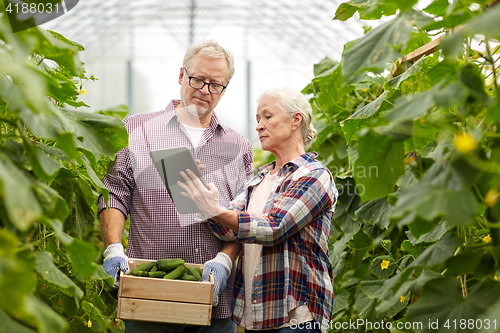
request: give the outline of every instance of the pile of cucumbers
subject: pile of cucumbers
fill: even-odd
[[[139,265],[130,273],[135,276],[169,279],[177,279],[191,281],[202,281],[201,270],[198,268],[186,267],[183,259],[161,259],[154,262],[148,262]]]

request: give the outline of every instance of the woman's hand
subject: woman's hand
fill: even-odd
[[[219,205],[219,194],[218,190],[213,183],[208,183],[208,190],[196,175],[195,173],[188,169],[185,172],[179,172],[186,182],[187,183],[179,182],[176,183],[186,192],[181,192],[182,196],[189,197],[196,204],[206,218],[210,218],[224,213],[227,210]]]

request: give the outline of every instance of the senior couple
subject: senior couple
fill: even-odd
[[[272,153],[276,160],[261,167],[253,175],[253,152],[248,140],[219,121],[214,109],[223,95],[234,72],[233,56],[213,40],[191,46],[186,53],[178,77],[181,99],[172,101],[164,111],[132,115],[124,120],[129,136],[129,146],[119,152],[104,181],[109,191],[109,209],[101,196],[98,202],[102,234],[105,247],[103,267],[115,280],[115,288],[119,283],[119,270],[129,273],[128,258],[152,259],[181,258],[187,262],[204,264],[203,276],[206,281],[212,272],[215,282],[212,324],[206,327],[174,324],[127,321],[125,333],[235,332],[237,323],[248,332],[325,332],[332,317],[333,300],[332,269],[328,255],[328,242],[333,214],[338,194],[331,174],[325,165],[315,159],[318,154],[305,151],[315,138],[316,132],[311,123],[312,111],[307,99],[299,92],[286,88],[267,90],[259,97],[256,115],[256,129],[263,149]],[[187,145],[203,167],[207,189],[190,169],[180,173],[186,182],[179,182],[185,196],[193,200],[203,214],[202,223],[196,214],[179,214],[154,167],[149,154],[150,150]],[[126,255],[121,243],[125,222],[130,215],[129,238]],[[229,159],[222,151],[226,147],[238,147]]]

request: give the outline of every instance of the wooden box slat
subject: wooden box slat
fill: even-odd
[[[163,322],[196,325],[210,325],[211,319],[212,305],[185,303],[149,300],[126,298],[119,298],[120,319],[148,321],[149,322]]]

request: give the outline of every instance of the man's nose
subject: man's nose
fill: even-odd
[[[203,89],[199,89],[205,94],[210,94],[209,87],[209,86],[210,85],[206,84],[201,88]]]

